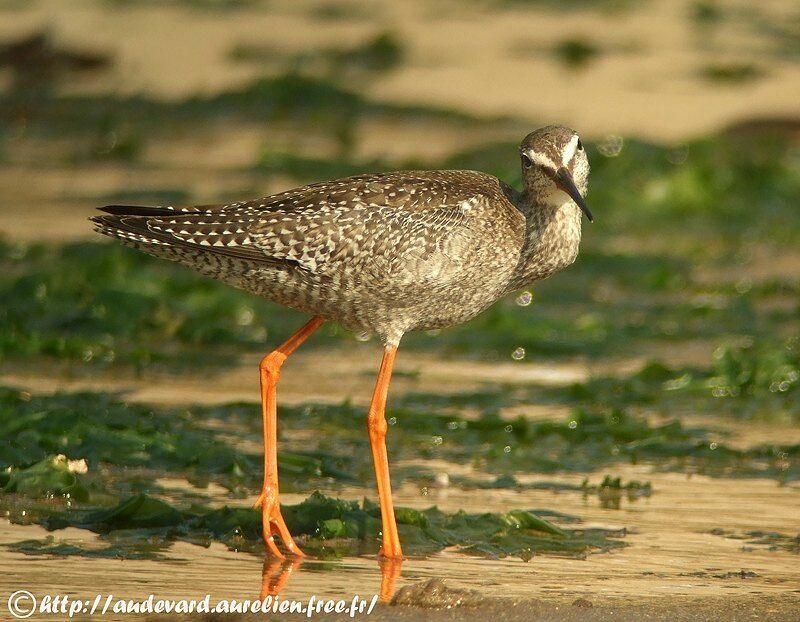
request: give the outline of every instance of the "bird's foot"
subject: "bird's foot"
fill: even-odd
[[[296,543],[290,533],[282,516],[277,491],[270,488],[264,488],[254,504],[254,508],[261,508],[262,516],[262,533],[267,551],[279,559],[284,559],[285,555],[279,549],[274,539],[274,535],[279,535],[288,554],[297,557],[306,556]]]

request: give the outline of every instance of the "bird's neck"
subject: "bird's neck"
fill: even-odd
[[[563,202],[543,204],[525,200],[520,207],[526,218],[526,239],[514,277],[508,289],[514,291],[524,286],[543,279],[575,262],[581,237],[581,211],[571,199],[566,198]]]

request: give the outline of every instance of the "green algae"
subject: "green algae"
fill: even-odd
[[[40,462],[39,470],[54,453],[88,461],[90,475],[110,468],[101,483],[126,494],[152,491],[174,494],[151,482],[162,474],[184,478],[200,488],[213,481],[235,496],[243,496],[260,485],[262,460],[259,449],[242,451],[241,446],[260,447],[259,408],[257,404],[238,404],[180,409],[125,403],[116,395],[83,392],[36,396],[5,387],[0,392],[0,467],[13,467],[16,479],[25,475],[19,470]],[[798,477],[800,450],[797,446],[765,445],[743,450],[730,448],[719,435],[704,429],[686,427],[676,420],[656,424],[619,410],[596,412],[578,410],[562,421],[531,421],[523,417],[507,420],[490,409],[477,418],[465,418],[452,412],[437,413],[418,398],[407,405],[401,398],[389,406],[389,450],[396,461],[433,459],[472,464],[486,472],[509,476],[520,473],[579,472],[624,462],[651,462],[659,468],[718,475],[765,476],[789,480]],[[372,481],[372,470],[363,410],[349,405],[305,405],[280,408],[280,431],[283,442],[279,460],[284,491],[302,491],[314,487]],[[430,476],[423,468],[407,467],[396,469],[396,480]],[[316,430],[315,438],[293,443],[294,431]],[[514,479],[498,480],[509,488],[517,487]]]
[[[26,554],[153,559],[171,559],[170,544],[178,540],[206,546],[219,541],[232,549],[261,554],[260,513],[246,507],[211,507],[202,486],[211,481],[227,487],[230,499],[256,490],[260,482],[260,456],[238,449],[245,440],[257,440],[257,404],[233,404],[184,410],[123,403],[117,396],[99,393],[78,393],[35,396],[7,388],[0,392],[0,466],[0,508],[13,523],[39,524],[52,531],[70,526],[93,531],[100,539],[90,545],[66,541],[28,541],[11,547]],[[744,451],[709,444],[704,430],[683,428],[677,421],[657,426],[618,412],[604,416],[578,412],[565,422],[505,420],[489,413],[477,419],[432,414],[418,398],[415,407],[390,408],[389,450],[394,460],[437,458],[460,463],[473,459],[484,471],[505,473],[486,483],[452,477],[451,485],[465,488],[550,489],[597,496],[603,508],[619,508],[623,499],[630,501],[652,493],[651,485],[607,476],[602,482],[559,487],[545,482],[521,485],[513,473],[583,470],[630,460],[651,462],[657,467],[720,475],[797,477],[800,448],[757,447]],[[424,556],[449,547],[474,555],[529,558],[536,554],[580,556],[621,546],[620,533],[580,528],[580,518],[544,509],[512,510],[503,514],[444,513],[436,509],[397,508],[397,519],[407,553]],[[281,434],[291,439],[293,429],[317,428],[316,442],[303,441],[304,453],[298,453],[284,438],[280,455],[281,486],[286,491],[371,481],[371,466],[364,427],[364,412],[347,405],[307,405],[281,409]],[[366,500],[360,503],[315,494],[301,504],[283,508],[288,525],[307,551],[324,558],[373,552],[380,528],[379,508]],[[395,468],[395,482],[411,476],[424,485],[425,468]],[[164,477],[189,479],[198,489],[170,488],[153,481]],[[54,451],[86,461],[74,464]]]
[[[496,490],[501,489],[518,491],[550,491],[558,493],[568,492],[579,493],[585,498],[592,496],[597,498],[601,507],[608,509],[621,509],[623,500],[634,502],[642,498],[649,498],[653,493],[652,483],[633,480],[624,483],[621,478],[606,475],[599,484],[592,484],[587,478],[580,484],[573,484],[557,481],[543,480],[521,483],[514,475],[506,474],[488,480],[484,480],[458,475],[449,477],[449,485],[458,487],[465,490]],[[429,488],[434,488],[438,485],[434,477],[418,477],[420,484]],[[560,520],[568,522],[577,519],[561,514]]]
[[[731,416],[740,419],[793,423],[800,417],[800,362],[797,338],[778,340],[768,337],[757,342],[748,339],[743,343],[722,345],[714,350],[707,366],[693,366],[671,367],[657,360],[650,361],[629,375],[608,376],[600,375],[568,387],[532,389],[523,395],[518,394],[515,399],[561,404],[578,405],[584,408],[616,408],[645,407],[664,415],[702,412],[711,415]]]
[[[175,559],[163,553],[172,542],[158,541],[154,538],[114,538],[121,541],[102,546],[88,546],[49,536],[40,539],[29,539],[11,543],[4,545],[8,550],[31,556],[78,557],[161,561]]]
[[[775,248],[797,248],[800,230],[793,213],[794,199],[800,192],[797,153],[786,141],[760,133],[751,139],[717,136],[674,147],[621,139],[587,144],[593,168],[589,202],[603,209],[584,241],[579,261],[563,275],[536,285],[531,306],[515,305],[515,295],[504,299],[467,324],[444,330],[439,335],[408,334],[403,349],[434,349],[444,355],[508,360],[517,347],[524,349],[528,358],[634,356],[646,348],[710,339],[723,344],[740,338],[760,341],[800,330],[797,309],[798,283],[790,277],[757,279],[743,276],[749,255],[759,243]],[[244,349],[265,352],[304,321],[298,314],[194,274],[189,270],[112,244],[26,245],[0,243],[0,295],[8,302],[0,311],[0,359],[22,363],[43,358],[79,363],[81,367],[131,365],[140,369],[152,366],[182,369],[225,365]],[[228,93],[188,100],[170,112],[189,124],[216,114],[218,107],[243,120],[267,104],[276,118],[323,114],[327,104],[338,102],[361,117],[373,106],[332,85],[296,76],[284,76]],[[261,155],[260,166],[264,172],[306,181],[376,170],[428,166],[422,162],[313,157],[272,148]],[[482,169],[518,185],[519,175],[514,143],[491,143],[453,154],[436,163],[436,167]],[[142,115],[141,123],[148,123],[174,104],[132,101],[113,109],[135,127],[128,115]],[[187,195],[173,188],[164,188],[161,197],[133,192],[129,199],[171,202]],[[620,234],[635,232],[641,249],[613,250]],[[323,328],[323,336],[349,340],[349,333],[331,326]],[[74,105],[60,102],[57,115],[67,115]],[[100,201],[123,199],[119,191]],[[704,269],[727,276],[707,278]]]
[[[168,364],[180,368],[204,365],[215,359],[221,364],[230,363],[239,348],[263,347],[273,331],[289,333],[298,317],[293,312],[212,281],[201,279],[166,262],[153,261],[130,249],[96,244],[71,245],[59,248],[6,244],[0,245],[0,260],[4,273],[0,280],[0,291],[9,303],[0,310],[0,357],[20,360],[48,358],[68,360],[91,366],[127,365],[138,369]],[[202,356],[209,344],[216,344],[214,356]]]
[[[217,123],[249,123],[279,125],[294,129],[299,127],[334,140],[343,152],[349,151],[357,125],[366,119],[385,120],[392,123],[431,121],[456,127],[480,127],[492,122],[507,125],[509,120],[481,118],[444,108],[372,102],[356,91],[339,85],[330,79],[291,70],[276,76],[258,78],[247,84],[212,94],[198,94],[179,101],[166,101],[147,95],[122,96],[114,94],[43,94],[31,105],[29,94],[10,92],[0,95],[0,117],[8,127],[18,129],[23,139],[53,140],[67,135],[75,139],[60,157],[63,163],[75,166],[100,160],[125,158],[135,165],[148,142],[180,134],[187,129]],[[389,38],[379,37],[364,49],[348,51],[340,55],[339,62],[371,67],[399,62],[399,43]],[[125,145],[121,152],[115,149],[117,144]]]
[[[770,531],[752,530],[741,532],[737,532],[726,530],[719,528],[713,528],[710,533],[727,538],[744,541],[743,550],[752,550],[754,547],[765,548],[770,551],[783,551],[793,553],[800,553],[800,534],[792,535]]]
[[[386,72],[397,68],[403,61],[407,53],[406,47],[400,39],[390,31],[384,31],[358,45],[349,47],[336,46],[298,53],[290,54],[274,46],[254,45],[236,45],[229,54],[232,59],[239,62],[269,64],[278,62],[293,67],[296,71],[310,74],[319,73],[334,81],[344,83],[355,76],[363,79],[363,74]]]
[[[256,403],[177,409],[124,403],[119,396],[100,393],[64,393],[41,397],[5,387],[0,393],[0,465],[7,467],[0,478],[0,504],[13,522],[38,523],[52,530],[74,525],[100,534],[100,548],[66,543],[27,543],[18,550],[31,555],[137,556],[163,560],[172,541],[180,540],[206,546],[217,540],[236,550],[260,553],[258,512],[243,508],[210,508],[201,486],[212,481],[227,487],[232,498],[258,488],[261,456],[237,449],[246,441],[258,441]],[[743,450],[730,448],[703,429],[683,427],[677,420],[657,425],[619,410],[600,412],[577,411],[562,422],[501,419],[488,398],[480,418],[464,418],[453,412],[435,413],[426,403],[442,396],[413,395],[390,406],[389,451],[395,460],[434,458],[460,463],[470,460],[483,471],[502,473],[488,487],[520,489],[515,473],[581,471],[626,461],[650,462],[657,468],[731,476],[774,476],[784,481],[798,478],[799,446],[761,446]],[[398,512],[401,534],[409,552],[422,556],[450,546],[469,554],[528,558],[535,553],[582,555],[618,545],[612,533],[576,528],[578,519],[546,510],[513,511],[503,514],[444,514],[433,508],[423,511],[400,507]],[[346,404],[281,407],[281,483],[284,490],[306,490],[315,487],[368,481],[372,478],[362,410]],[[305,548],[319,557],[335,557],[373,550],[379,529],[379,511],[374,505],[314,495],[302,505],[285,507],[285,517]],[[649,485],[608,476],[602,482],[572,487],[576,493],[597,495],[603,507],[618,508],[623,497],[631,501],[651,493]],[[152,480],[165,476],[186,478],[200,489],[168,489]],[[312,428],[319,432],[297,452],[291,441],[293,431]],[[394,475],[418,478],[427,476],[424,468],[401,468]],[[54,453],[87,460],[87,474],[63,457],[53,457]],[[661,378],[665,372],[651,366],[645,378]],[[472,488],[476,483],[452,478],[451,485]],[[466,396],[462,403],[482,402]]]
[[[774,477],[783,481],[796,479],[800,474],[800,447],[793,445],[763,445],[744,450],[730,448],[717,431],[685,426],[676,419],[657,424],[619,409],[576,410],[566,419],[532,421],[522,416],[512,419],[501,417],[493,406],[484,410],[479,418],[467,418],[426,406],[424,399],[411,395],[411,407],[403,397],[389,403],[389,451],[398,460],[440,459],[457,463],[469,463],[485,472],[508,474],[531,472],[548,473],[563,471],[580,472],[622,462],[648,462],[665,469],[702,473],[715,476],[729,475]],[[370,464],[366,461],[358,462],[354,456],[369,456],[363,411],[348,404],[336,405],[306,405],[281,409],[282,430],[289,436],[293,430],[315,429],[319,432],[315,448],[321,452],[350,458],[345,470],[361,478],[370,476]],[[209,408],[208,415],[230,418],[231,414]],[[399,474],[419,478],[421,469],[415,468]]]
[[[86,367],[125,365],[140,369],[151,366],[180,370],[229,364],[241,351],[264,351],[301,325],[303,318],[298,313],[196,275],[189,270],[115,245],[83,244],[57,248],[41,245],[26,246],[0,243],[0,293],[8,303],[0,311],[0,357],[20,362],[42,358],[72,361]],[[537,356],[607,355],[634,354],[644,343],[661,341],[671,343],[693,339],[722,338],[741,332],[741,326],[766,329],[778,322],[790,326],[797,321],[789,314],[767,317],[759,309],[755,294],[728,295],[726,304],[713,306],[701,303],[702,297],[713,297],[712,289],[695,288],[692,301],[685,301],[688,277],[686,264],[662,257],[631,257],[589,251],[569,277],[540,286],[533,308],[519,307],[513,297],[503,300],[467,324],[443,331],[436,336],[409,333],[403,346],[487,358],[509,357],[516,346]],[[308,346],[315,347],[330,337],[353,342],[351,334],[329,325]],[[592,300],[592,290],[613,289],[619,298],[612,303]],[[666,289],[675,295],[669,298],[656,292]]]
[[[748,63],[729,63],[725,64],[710,64],[701,68],[699,75],[706,80],[716,82],[735,84],[751,82],[765,75],[765,70],[761,67]]]
[[[68,526],[91,530],[113,544],[94,550],[46,541],[28,541],[12,545],[12,549],[32,554],[123,556],[129,553],[162,559],[170,541],[183,541],[208,547],[213,542],[222,542],[231,549],[263,555],[260,512],[253,509],[223,507],[212,509],[196,506],[181,510],[160,499],[141,494],[122,500],[113,507],[101,509],[83,508],[30,510],[25,522],[36,522],[53,531]],[[407,556],[428,555],[450,546],[469,554],[493,557],[519,556],[527,559],[536,554],[552,554],[582,557],[589,553],[606,551],[624,546],[623,532],[598,529],[563,528],[533,511],[513,510],[505,514],[456,512],[449,515],[433,507],[423,510],[400,507],[395,514]],[[365,499],[362,503],[327,497],[315,492],[301,504],[283,506],[282,512],[289,528],[307,552],[323,558],[371,552],[380,540],[380,509]],[[140,551],[136,546],[137,541],[150,545]],[[9,516],[14,522],[17,517],[13,511]]]
[[[26,468],[7,467],[6,471],[0,472],[0,489],[4,493],[14,493],[32,498],[52,497],[61,496],[71,498],[77,501],[88,501],[89,493],[86,487],[79,481],[75,470],[63,454],[47,458]]]
[[[712,374],[706,383],[715,397],[730,397],[734,398],[763,397],[772,394],[782,394],[796,398],[800,397],[800,338],[794,337],[783,343],[750,343],[740,346],[725,346],[717,350],[714,354]],[[800,407],[800,401],[795,404]]]
[[[234,448],[237,431],[218,431],[205,429],[194,415],[184,410],[154,408],[121,402],[116,396],[100,393],[63,393],[50,396],[33,396],[10,388],[1,388],[0,397],[0,468],[12,467],[11,472],[0,476],[0,484],[13,487],[24,486],[32,492],[38,488],[59,494],[69,482],[66,463],[51,461],[51,454],[61,454],[86,460],[92,469],[101,464],[119,468],[114,477],[123,479],[117,485],[154,487],[137,479],[138,472],[179,474],[200,487],[212,481],[240,496],[255,488],[261,476],[262,458],[260,454],[240,451]],[[287,452],[281,452],[279,463],[289,490],[295,481],[305,485],[311,480],[334,477],[343,482],[354,481],[342,468],[337,468],[338,458],[321,452]],[[257,425],[252,425],[252,432],[246,429],[238,433],[239,440],[258,440]],[[247,407],[249,418],[254,424],[258,419],[258,409],[254,404]],[[49,472],[45,482],[54,482],[50,488],[37,480],[43,470]],[[34,463],[38,463],[33,473],[18,470]],[[224,409],[229,413],[240,410],[242,406],[233,405]]]

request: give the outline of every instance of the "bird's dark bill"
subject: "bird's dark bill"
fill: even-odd
[[[593,222],[593,216],[584,199],[575,184],[571,174],[566,167],[560,167],[556,173],[554,180],[557,186],[563,191],[569,195],[587,217],[590,222]]]

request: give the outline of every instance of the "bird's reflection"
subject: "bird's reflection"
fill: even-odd
[[[262,571],[260,598],[262,600],[269,596],[277,596],[285,587],[293,573],[298,570],[304,562],[303,558],[293,557],[281,559],[269,555],[265,560]],[[395,592],[397,579],[401,576],[403,559],[391,559],[380,557],[377,562],[381,576],[380,591],[380,601],[389,603]]]
[[[262,600],[269,596],[277,596],[284,588],[294,571],[299,569],[303,562],[302,558],[296,557],[292,557],[284,559],[280,559],[273,556],[268,556],[263,565],[260,598]]]
[[[396,580],[400,577],[403,559],[393,559],[380,557],[378,561],[381,575],[380,598],[382,602],[388,603],[393,597],[395,590]]]

